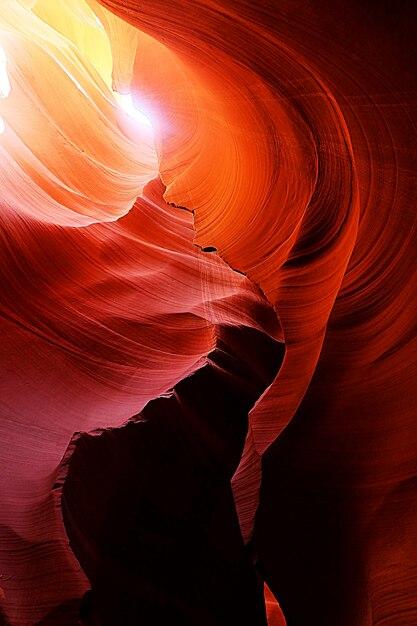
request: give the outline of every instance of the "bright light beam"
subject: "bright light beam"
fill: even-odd
[[[131,94],[126,94],[124,95],[119,95],[117,99],[122,109],[131,117],[142,124],[147,126],[152,127],[152,123],[147,116],[136,108],[133,102]]]
[[[7,72],[7,62],[6,55],[4,50],[0,45],[0,100],[8,97],[11,89],[9,80]],[[4,120],[0,116],[0,135],[4,133],[5,129],[5,125]]]
[[[10,84],[7,72],[7,62],[6,55],[4,50],[0,45],[0,98],[6,98],[10,93],[11,87],[10,89]]]

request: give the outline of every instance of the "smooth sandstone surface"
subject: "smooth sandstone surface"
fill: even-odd
[[[187,624],[263,623],[262,580],[270,626],[403,626],[417,623],[416,248],[416,12],[412,2],[263,0],[59,0],[0,1],[0,87],[1,281],[0,594],[4,623],[13,626],[77,624],[80,601],[83,624],[136,624],[138,619]],[[151,561],[152,546],[174,579],[175,560],[186,554],[179,570],[188,584],[169,595],[169,578],[149,577],[124,562],[126,550]],[[173,486],[186,475],[197,476],[171,501],[159,469],[164,458]],[[153,125],[139,124],[123,110],[121,96],[128,94]],[[123,536],[124,520],[132,535],[111,549],[106,520]],[[203,441],[221,470],[190,452]],[[183,515],[172,537],[160,520],[174,518],[176,503]],[[145,582],[154,600],[147,615],[137,588]],[[169,434],[180,452],[181,462],[165,457]],[[145,447],[138,430],[144,410],[150,422]],[[204,525],[197,516],[210,501],[214,516]],[[195,564],[191,538],[201,546],[201,573]],[[140,527],[144,531],[145,553],[135,543]],[[227,571],[230,575],[230,595],[223,596]],[[226,577],[216,588],[216,569]],[[184,564],[197,569],[193,581]],[[162,524],[155,538],[148,528]],[[200,610],[195,605],[201,581]],[[135,509],[136,488],[142,499]]]

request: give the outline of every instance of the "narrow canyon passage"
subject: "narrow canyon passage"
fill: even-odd
[[[0,0],[0,618],[6,626],[153,625],[234,626],[415,626],[417,619],[416,243],[417,9],[409,0],[316,0]]]

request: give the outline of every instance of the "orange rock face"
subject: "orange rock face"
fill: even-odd
[[[229,0],[0,0],[1,361],[0,600],[6,625],[86,624],[121,625],[176,623],[187,626],[250,624],[313,626],[411,626],[417,623],[417,504],[415,195],[416,65],[413,50],[417,30],[415,8],[408,2]]]

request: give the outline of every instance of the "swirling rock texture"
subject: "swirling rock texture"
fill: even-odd
[[[2,364],[0,590],[3,623],[12,626],[91,624],[108,626],[163,625],[414,626],[417,622],[417,501],[415,193],[417,70],[414,49],[417,27],[413,1],[255,0],[1,0],[0,5],[1,356]],[[122,109],[123,96],[129,95],[152,122],[153,129],[130,119]]]

